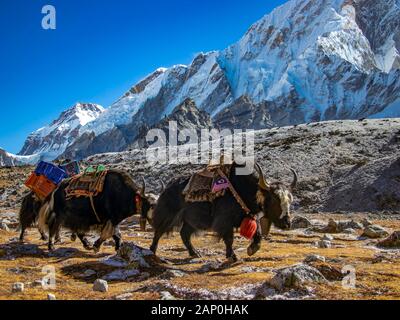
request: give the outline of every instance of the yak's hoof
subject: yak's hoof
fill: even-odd
[[[248,247],[247,252],[248,256],[252,256],[256,254],[261,248],[261,245],[259,244],[253,244]]]
[[[95,254],[96,252],[96,254],[100,252],[100,248],[96,246],[93,246],[92,250],[93,250]]]
[[[228,264],[232,264],[238,262],[238,259],[236,255],[232,255],[231,257],[227,258],[227,262]]]
[[[51,253],[52,252],[55,250],[55,246],[52,244],[50,245],[48,245],[48,249]]]
[[[189,253],[190,255],[190,257],[195,258],[202,258],[202,255],[197,251],[193,251]]]
[[[70,238],[71,241],[74,242],[77,240],[77,235],[76,234],[72,234]]]

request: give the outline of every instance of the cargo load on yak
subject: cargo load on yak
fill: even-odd
[[[52,163],[41,161],[37,166],[34,172],[33,171],[25,182],[25,185],[32,191],[42,200],[46,199],[57,187],[64,179],[71,177],[79,173],[79,164],[76,162],[70,162],[62,166],[58,166]]]

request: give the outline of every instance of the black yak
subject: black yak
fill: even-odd
[[[22,243],[24,240],[25,232],[27,228],[33,227],[37,224],[39,216],[40,211],[45,202],[38,198],[33,192],[29,192],[22,200],[21,207],[19,213],[19,223],[21,231],[19,239]],[[39,231],[41,235],[41,240],[47,240],[46,232],[39,227]]]
[[[233,250],[234,230],[240,227],[247,215],[234,197],[231,192],[226,192],[224,196],[216,199],[212,202],[186,202],[182,194],[191,177],[182,177],[170,183],[160,197],[157,205],[153,213],[153,225],[155,232],[152,244],[150,249],[156,254],[159,241],[164,234],[172,232],[175,228],[180,228],[180,236],[191,257],[200,257],[191,242],[191,236],[198,231],[212,230],[223,240],[226,246],[226,257],[233,262],[238,260]],[[257,231],[247,251],[250,256],[255,254],[261,247],[262,233],[259,218],[266,219],[281,229],[290,229],[291,225],[290,212],[290,207],[293,200],[292,191],[295,187],[297,182],[297,173],[292,170],[295,177],[290,187],[280,183],[270,184],[266,181],[262,170],[257,163],[256,167],[259,177],[254,174],[250,175],[236,175],[235,170],[239,165],[234,164],[231,169],[230,182],[250,211],[250,216],[257,217]]]
[[[49,240],[46,234],[47,228],[48,230],[45,219],[45,212],[49,203],[50,197],[44,200],[40,199],[34,192],[30,192],[25,196],[23,197],[19,213],[19,226],[21,231],[19,239],[22,243],[25,238],[25,232],[27,228],[33,227],[36,225],[38,226],[38,230],[41,236],[41,240]],[[60,231],[59,229],[55,236],[55,243],[61,242]],[[84,245],[87,245],[87,241],[81,235],[80,239]],[[71,235],[71,240],[75,241],[76,237],[76,233]]]
[[[65,189],[68,185],[69,180],[64,180],[52,195],[47,213],[47,224],[49,228],[49,241],[48,246],[49,250],[54,250],[53,238],[59,228],[64,227],[75,233],[81,237],[92,229],[98,229],[101,233],[100,237],[94,244],[93,249],[98,252],[103,242],[112,236],[115,242],[115,249],[118,250],[121,242],[121,236],[118,229],[118,225],[127,218],[136,214],[146,217],[151,205],[145,196],[145,186],[141,189],[137,187],[129,175],[125,172],[117,170],[109,170],[105,178],[103,191],[93,198],[94,210],[88,197],[83,197],[66,199]],[[90,250],[88,243],[85,247]]]

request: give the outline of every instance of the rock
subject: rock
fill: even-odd
[[[366,228],[372,225],[373,223],[366,218],[364,218],[361,222],[361,223],[364,227],[365,228]]]
[[[351,228],[346,228],[348,229],[344,229],[342,232],[342,233],[347,234],[349,235],[357,233],[355,232],[357,231]]]
[[[184,272],[183,271],[170,269],[170,270],[165,271],[161,276],[162,279],[167,279],[178,278],[186,276],[187,274]]]
[[[366,227],[363,232],[362,237],[368,237],[366,238],[376,239],[385,237],[389,235],[388,231],[382,227],[378,225],[371,225],[367,227]]]
[[[162,291],[161,293],[160,291],[160,300],[176,300],[178,299],[174,297],[170,292],[166,291]]]
[[[44,280],[36,280],[32,283],[32,287],[43,287],[44,282],[42,281]]]
[[[131,264],[136,264],[142,268],[149,268],[152,266],[156,267],[160,261],[154,254],[154,253],[147,249],[142,248],[130,242],[124,242],[116,255]]]
[[[3,222],[0,222],[0,229],[4,231],[9,232],[10,230],[7,224]]]
[[[24,290],[24,283],[18,282],[16,284],[15,282],[12,286],[12,292],[23,292]]]
[[[107,292],[108,290],[108,285],[107,281],[101,279],[97,279],[94,283],[93,287],[93,291],[102,292]]]
[[[333,236],[326,234],[325,234],[322,239],[322,240],[327,241],[333,241],[334,240]]]
[[[325,262],[326,260],[326,258],[322,256],[313,254],[312,255],[308,255],[304,260],[305,261],[303,262],[308,264],[314,262]]]
[[[327,226],[325,228],[324,227],[322,231],[326,233],[339,233],[339,227],[337,222],[332,219],[330,219]]]
[[[81,276],[84,278],[88,278],[93,276],[97,274],[96,271],[89,269],[87,269]]]
[[[118,269],[104,276],[102,279],[108,281],[117,281],[119,280],[124,281],[131,277],[137,276],[140,275],[140,271],[136,269],[127,270],[123,269]]]
[[[278,270],[277,274],[269,281],[270,285],[276,289],[281,291],[281,290],[294,288],[299,289],[303,289],[306,284],[313,283],[326,283],[327,281],[320,271],[312,267],[305,264],[300,264]]]
[[[378,247],[387,248],[400,248],[400,231],[396,231],[393,233],[387,238],[378,243]]]
[[[349,229],[361,230],[363,229],[363,225],[362,224],[357,222],[353,220],[349,221],[341,222],[339,222],[338,227],[339,225],[339,230],[343,232],[344,230]]]
[[[329,281],[341,281],[344,277],[340,269],[327,263],[318,261],[316,261],[309,264],[316,269]]]
[[[47,296],[47,300],[57,300],[55,295],[53,294],[48,294]]]
[[[316,247],[326,249],[326,248],[330,248],[332,247],[332,243],[330,241],[324,240],[320,240],[322,241],[317,241],[315,244]]]
[[[124,293],[126,294],[122,294],[115,297],[115,300],[130,300],[128,299],[132,298],[133,294],[131,293]]]
[[[300,216],[295,216],[292,221],[291,228],[292,230],[299,229],[303,229],[308,228],[313,224],[307,218]]]

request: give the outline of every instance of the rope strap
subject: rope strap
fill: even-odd
[[[90,202],[94,213],[99,224],[100,222],[101,224],[101,221],[99,217],[95,208],[94,203],[93,196],[89,196]]]
[[[228,181],[229,188],[233,195],[236,200],[241,207],[246,213],[247,214],[249,214],[251,211],[246,205],[240,196],[232,185],[230,181],[220,168],[218,168],[217,171],[220,176]]]

